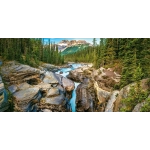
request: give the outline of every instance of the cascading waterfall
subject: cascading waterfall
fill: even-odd
[[[61,74],[62,76],[68,78],[65,76],[69,75],[69,73],[70,71],[78,68],[82,66],[82,64],[71,64],[71,67],[69,68],[62,68],[57,72],[54,73],[59,74],[60,74],[61,71],[63,73]],[[71,109],[72,107],[72,112],[75,112],[76,110],[76,90],[77,86],[81,83],[74,82],[75,84],[75,88],[72,93],[72,98],[70,99]]]

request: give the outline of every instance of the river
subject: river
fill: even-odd
[[[84,65],[82,64],[75,63],[73,64],[69,64],[72,66],[69,68],[62,68],[58,71],[54,73],[59,74],[60,74],[61,71],[63,73],[61,75],[67,78],[66,76],[68,75],[70,71],[78,68]],[[77,86],[81,83],[74,82],[75,84],[75,88],[72,93],[72,99],[71,97],[70,101],[72,112],[76,112],[76,90]]]

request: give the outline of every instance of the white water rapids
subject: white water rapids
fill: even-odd
[[[63,73],[61,74],[62,76],[68,78],[66,76],[68,75],[70,71],[78,68],[82,66],[82,64],[78,64],[77,63],[73,64],[69,64],[72,66],[69,68],[62,68],[57,72],[54,73],[59,74],[60,74],[61,71]],[[71,109],[72,107],[72,112],[75,112],[76,110],[76,90],[77,86],[81,83],[74,82],[75,84],[75,88],[72,93],[72,98],[70,99]]]

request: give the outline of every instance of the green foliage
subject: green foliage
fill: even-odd
[[[131,87],[129,92],[127,98],[123,99],[122,102],[123,107],[120,109],[120,111],[131,112],[137,104],[142,102],[145,101],[145,100],[148,96],[149,92],[148,91],[144,91],[141,87],[139,83],[136,83],[136,85]]]
[[[96,40],[96,38],[93,38],[93,46],[95,47],[97,45]]]
[[[147,98],[145,102],[140,111],[143,112],[150,112],[150,98]]]
[[[38,67],[41,60],[42,61],[48,63],[56,64],[57,65],[62,64],[64,63],[64,59],[61,57],[61,53],[58,52],[58,47],[54,44],[50,43],[50,39],[48,44],[45,44],[43,39],[37,38],[4,38],[6,39],[0,38],[0,55],[1,55],[3,59],[12,60],[16,60],[20,62],[21,63],[30,65],[34,67]]]
[[[103,67],[108,68],[116,68],[116,70],[119,70],[119,72],[122,76],[121,77],[121,81],[119,87],[120,88],[121,88],[133,82],[135,82],[141,80],[141,79],[150,77],[150,48],[150,39],[146,38],[110,38],[104,39],[106,38],[100,38],[100,42],[98,46],[96,43],[96,39],[94,37],[93,42],[93,46],[86,47],[84,50],[77,51],[76,53],[72,54],[65,55],[65,61],[83,62],[92,63],[93,63],[95,68]],[[119,67],[118,69],[115,67],[117,66]]]
[[[134,81],[138,81],[141,80],[144,74],[142,71],[142,69],[139,63],[138,66],[137,66],[133,75],[133,77]]]
[[[87,46],[88,48],[88,44],[83,44],[81,45],[77,45],[69,47],[68,47],[60,54],[65,55],[67,55],[72,54],[81,50],[84,50]]]
[[[89,46],[90,47],[85,47],[84,50],[80,50],[72,54],[64,55],[65,61],[70,61],[73,62],[71,61],[76,62],[93,62],[94,58],[93,60],[94,56],[93,47]]]
[[[120,85],[119,84],[115,84],[114,86],[114,90],[119,90],[120,89]]]

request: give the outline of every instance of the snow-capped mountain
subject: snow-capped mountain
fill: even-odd
[[[80,45],[89,44],[90,46],[90,43],[89,43],[84,40],[77,40],[79,41],[75,40],[70,40],[72,41],[66,40],[62,40],[62,41],[58,43],[58,50],[62,52],[63,51],[67,48],[73,46]]]

